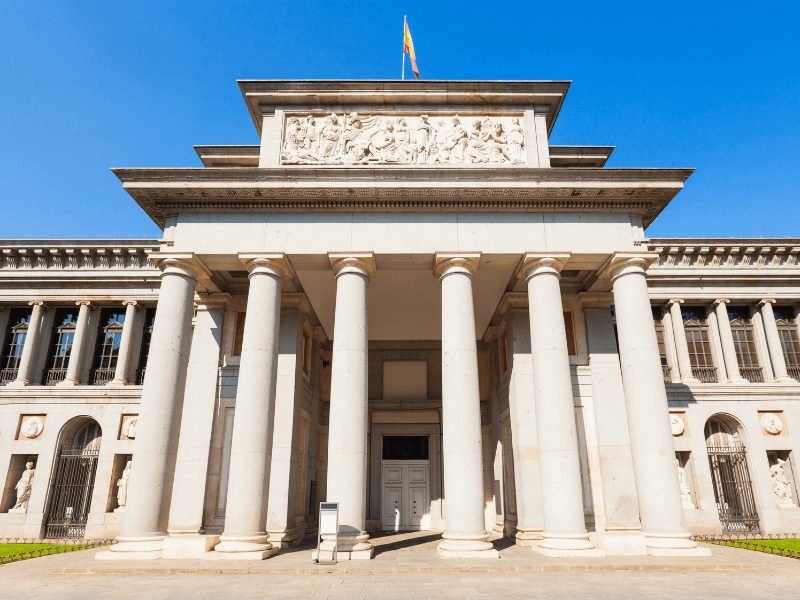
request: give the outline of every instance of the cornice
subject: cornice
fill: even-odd
[[[698,270],[703,269],[717,275],[723,274],[740,275],[745,271],[757,272],[769,270],[774,272],[787,269],[800,270],[800,238],[774,239],[760,239],[744,238],[739,239],[652,239],[642,245],[659,254],[658,258],[648,273],[652,275],[667,271],[674,275],[680,272],[689,275],[696,275]]]

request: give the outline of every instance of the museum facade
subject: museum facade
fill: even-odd
[[[164,231],[161,240],[0,240],[0,537],[117,539],[99,558],[261,559],[316,538],[320,501],[338,502],[338,534],[324,532],[319,558],[369,559],[374,531],[441,531],[440,556],[496,558],[493,541],[503,536],[546,555],[702,555],[690,535],[727,532],[770,534],[800,531],[797,489],[800,428],[800,239],[648,239],[644,232],[690,178],[691,169],[605,168],[612,146],[553,146],[548,141],[568,88],[568,82],[241,81],[240,87],[261,142],[253,146],[197,146],[202,168],[115,168],[125,190]]]

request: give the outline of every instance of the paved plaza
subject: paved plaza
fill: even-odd
[[[199,599],[239,598],[331,598],[462,598],[583,598],[794,598],[800,588],[800,563],[791,559],[723,547],[712,547],[713,556],[705,558],[672,558],[624,557],[580,559],[549,559],[517,546],[500,547],[501,560],[443,560],[436,557],[434,534],[377,537],[375,560],[349,562],[331,566],[312,565],[308,548],[285,552],[269,560],[256,562],[222,561],[117,561],[106,563],[92,560],[95,550],[45,557],[0,567],[3,600],[50,598],[70,599],[143,598],[150,600],[185,598]]]

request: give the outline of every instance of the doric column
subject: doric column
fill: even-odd
[[[371,558],[373,549],[365,529],[366,521],[368,418],[368,392],[367,381],[368,359],[367,304],[367,287],[369,279],[375,272],[374,255],[370,254],[328,254],[336,277],[336,298],[332,361],[328,446],[327,501],[339,503],[339,532],[336,540],[324,538],[320,552],[322,560],[330,558],[335,541],[338,560]]]
[[[239,254],[248,269],[250,281],[238,381],[231,449],[224,531],[215,550],[217,557],[236,559],[264,559],[278,552],[269,542],[266,530],[266,517],[269,482],[277,367],[278,340],[279,336],[282,280],[290,275],[289,264],[284,254]]]
[[[520,275],[527,280],[536,420],[538,437],[544,524],[543,538],[536,549],[544,554],[558,556],[592,553],[599,554],[589,539],[585,524],[578,442],[569,358],[560,287],[560,272],[569,257],[567,253],[526,254]]]
[[[91,303],[87,300],[75,302],[79,309],[75,332],[68,362],[66,375],[64,380],[57,385],[62,386],[72,386],[79,385],[81,373],[85,358],[86,352],[88,329],[90,318]]]
[[[442,285],[442,446],[444,480],[445,530],[438,548],[439,555],[446,558],[497,558],[498,554],[489,541],[485,528],[482,443],[479,382],[472,279],[480,258],[478,253],[436,254],[435,273]]]
[[[612,281],[621,365],[642,531],[649,554],[658,555],[693,554],[708,554],[707,550],[698,548],[685,527],[679,486],[676,472],[674,447],[669,422],[667,398],[662,376],[657,340],[653,322],[645,271],[657,255],[649,253],[619,253],[614,255],[605,273]]]
[[[125,318],[120,343],[114,379],[109,383],[117,385],[123,385],[127,384],[131,366],[130,364],[133,346],[133,332],[136,319],[137,305],[137,301],[124,301],[123,304],[126,308]]]
[[[760,309],[769,353],[776,383],[795,383],[795,380],[788,375],[784,354],[772,306],[776,301],[773,299],[765,299],[760,302]]]
[[[26,386],[32,384],[34,377],[34,371],[40,340],[45,307],[43,302],[39,301],[35,301],[28,304],[33,307],[19,364],[16,378],[12,383],[13,386]]]
[[[669,307],[672,323],[672,325],[681,383],[697,383],[698,381],[693,375],[691,362],[680,305],[684,301],[680,299],[671,299],[669,302]]]
[[[98,559],[160,558],[167,524],[178,435],[178,420],[181,410],[190,342],[194,295],[198,276],[205,270],[193,254],[187,253],[155,254],[152,259],[162,271],[161,282],[142,395],[136,441],[136,450],[129,482],[128,500],[118,541],[108,551],[95,554]]]
[[[228,294],[201,295],[197,305],[189,356],[172,495],[168,523],[169,536],[164,541],[163,558],[202,558],[218,541],[218,535],[203,536],[203,513],[213,424],[216,405],[217,384],[220,360],[220,352],[225,306],[230,297]]]
[[[741,377],[733,338],[726,306],[730,301],[727,299],[718,299],[714,301],[717,319],[723,356],[728,377],[728,382],[732,383],[743,384],[749,383],[745,379]]]

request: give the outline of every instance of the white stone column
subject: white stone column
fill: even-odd
[[[125,317],[118,355],[114,379],[109,383],[115,385],[124,385],[128,383],[128,379],[131,367],[130,365],[133,347],[133,332],[136,321],[137,305],[137,301],[124,301],[123,304],[126,308]]]
[[[338,560],[371,559],[373,549],[365,529],[366,519],[368,420],[368,395],[367,376],[368,366],[367,287],[369,279],[375,272],[374,255],[370,254],[328,254],[336,277],[336,300],[333,344],[328,439],[327,502],[339,502],[339,529],[337,540],[324,536],[319,558],[330,559],[335,542]]]
[[[34,369],[39,347],[44,313],[45,307],[43,302],[39,301],[35,301],[28,304],[32,307],[31,315],[16,377],[10,385],[15,386],[24,386],[31,385],[34,379]]]
[[[772,306],[776,301],[773,299],[765,299],[760,302],[760,309],[762,317],[768,349],[776,383],[787,383],[794,384],[795,380],[788,375],[784,354]]]
[[[714,304],[720,336],[721,346],[729,383],[746,384],[749,382],[741,377],[729,319],[726,306],[729,302],[729,299],[717,299]]]
[[[76,302],[79,310],[74,337],[67,365],[67,371],[64,380],[57,385],[59,386],[74,386],[80,384],[80,378],[86,353],[88,329],[90,318],[91,302],[84,300]]]
[[[527,280],[528,291],[535,407],[538,438],[544,523],[543,538],[535,549],[550,556],[595,555],[601,554],[590,540],[586,529],[582,496],[581,472],[570,366],[560,287],[560,272],[569,257],[567,253],[526,254],[520,275]]]
[[[172,489],[172,480],[189,349],[191,337],[191,324],[196,281],[203,268],[194,255],[189,253],[155,254],[152,258],[162,270],[161,283],[141,400],[135,451],[129,483],[128,500],[118,541],[109,550],[95,554],[96,559],[147,559],[160,558],[167,527],[167,519]]]
[[[270,473],[280,320],[282,280],[290,275],[289,264],[284,254],[240,254],[240,258],[248,268],[250,281],[238,381],[232,439],[224,531],[214,553],[214,558],[247,559],[261,560],[278,552],[269,542],[266,527],[267,503]]]
[[[481,256],[477,253],[458,253],[454,254],[437,254],[435,260],[435,274],[440,280],[442,288],[442,446],[444,478],[445,531],[438,546],[438,554],[445,558],[498,558],[498,554],[489,541],[485,527],[482,440],[479,379],[473,293],[473,276]]]
[[[169,537],[165,537],[162,558],[202,558],[219,540],[218,535],[203,535],[203,516],[212,432],[215,414],[221,343],[225,306],[231,296],[227,294],[202,295],[197,305],[188,363],[179,441],[176,458],[175,472],[168,524]]]
[[[658,347],[646,281],[646,269],[658,255],[649,253],[617,253],[604,274],[610,276],[612,281],[622,374],[642,530],[649,555],[708,555],[709,551],[700,548],[692,541],[684,523],[681,499],[675,464],[675,453],[669,421],[667,398],[662,376]]]
[[[680,304],[684,301],[680,299],[671,299],[669,302],[669,307],[672,323],[672,327],[678,362],[678,367],[680,375],[680,381],[684,383],[698,383],[698,379],[693,376],[692,367]]]

